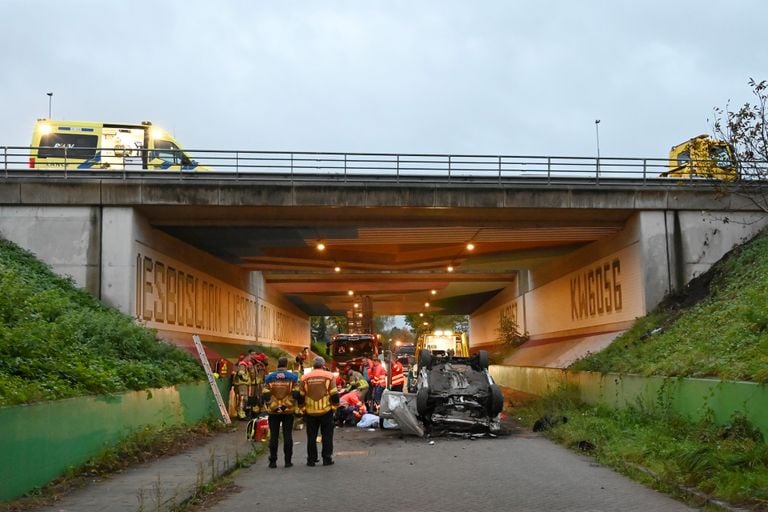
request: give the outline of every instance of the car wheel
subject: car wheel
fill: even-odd
[[[427,349],[422,349],[419,354],[419,368],[424,368],[431,369],[432,363],[432,356],[431,352]]]
[[[423,418],[427,418],[429,415],[428,404],[429,394],[429,390],[426,388],[421,388],[417,391],[416,398],[417,413]]]
[[[478,354],[478,363],[480,367],[481,370],[484,370],[488,369],[489,365],[489,359],[488,352],[484,350],[480,350]]]
[[[495,384],[490,385],[489,410],[491,416],[495,416],[500,413],[503,409],[504,405],[504,397],[502,393],[500,388]]]

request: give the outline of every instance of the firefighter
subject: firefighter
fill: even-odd
[[[317,435],[319,430],[322,440],[322,460],[324,466],[332,465],[334,424],[334,411],[339,405],[339,396],[334,374],[324,369],[325,360],[319,356],[313,360],[313,369],[301,378],[299,400],[303,410],[307,434],[307,466],[314,466],[318,460],[317,453]]]
[[[402,392],[404,387],[405,382],[405,378],[403,366],[401,362],[396,358],[391,359],[391,391],[397,391]]]
[[[251,349],[248,356],[250,381],[249,394],[247,408],[251,417],[256,417],[261,409],[261,400],[264,378],[266,374],[266,370],[268,359],[264,353],[256,353],[256,350]]]
[[[374,359],[373,364],[369,371],[369,380],[373,390],[373,407],[376,412],[378,412],[378,408],[382,395],[387,383],[387,374],[379,359]]]
[[[309,356],[309,347],[304,347],[300,353],[296,355],[295,360],[295,367],[301,376],[304,374],[305,363]]]
[[[336,424],[339,426],[343,426],[347,424],[356,425],[367,411],[365,405],[361,400],[358,394],[353,391],[340,397],[340,406],[336,414]]]
[[[356,393],[361,401],[365,401],[369,388],[368,382],[362,374],[354,369],[351,365],[347,365],[345,369],[345,375],[347,383],[341,394]]]
[[[282,427],[284,461],[285,467],[292,467],[293,444],[292,435],[294,420],[294,415],[297,409],[297,400],[299,396],[299,376],[287,369],[288,357],[279,357],[277,370],[265,376],[262,394],[262,401],[267,411],[270,431],[269,450],[269,468],[276,468],[279,435]]]
[[[237,405],[237,416],[241,419],[246,419],[246,414],[245,409],[248,398],[250,383],[251,385],[249,366],[247,359],[243,357],[238,360],[238,362],[233,377],[233,385],[235,389]]]

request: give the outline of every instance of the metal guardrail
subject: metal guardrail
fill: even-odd
[[[659,180],[669,170],[669,160],[665,158],[638,158],[488,155],[304,152],[226,150],[185,150],[185,154],[194,155],[200,168],[179,170],[147,169],[142,167],[142,150],[132,150],[132,157],[117,159],[110,157],[111,163],[108,168],[77,169],[76,164],[45,165],[41,168],[30,169],[31,147],[3,146],[2,151],[2,174],[6,177],[21,177],[32,173],[51,176],[104,178],[155,177],[169,178],[173,174],[196,177],[202,179],[268,179],[315,180],[321,178],[349,181],[422,181],[426,179],[451,182],[502,182],[526,180],[548,183],[553,181],[562,182],[572,179],[597,185],[604,181],[630,180],[634,183]],[[691,180],[701,182],[703,178],[697,177]],[[679,181],[688,178],[673,178]]]

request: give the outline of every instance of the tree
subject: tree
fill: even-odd
[[[755,99],[755,103],[746,103],[736,110],[731,110],[729,103],[724,108],[714,107],[713,131],[716,137],[729,143],[733,150],[740,179],[735,188],[735,192],[748,198],[764,212],[768,213],[768,188],[765,184],[768,180],[768,126],[766,126],[766,107],[768,103],[768,80],[758,82],[751,77],[748,82]]]
[[[314,316],[310,318],[311,341],[322,343],[329,343],[331,336],[340,333],[347,332],[347,321],[345,317],[341,316]]]
[[[311,317],[310,323],[311,331],[311,335],[312,341],[317,342],[325,342],[329,340],[327,329],[326,317],[322,316],[317,317]]]
[[[513,347],[518,347],[527,341],[529,338],[528,334],[520,331],[519,326],[516,320],[512,315],[506,314],[501,314],[499,320],[499,325],[496,330],[499,336],[499,340],[500,342]]]

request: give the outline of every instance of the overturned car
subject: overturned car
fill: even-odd
[[[496,433],[500,431],[500,414],[503,408],[503,394],[488,372],[488,352],[482,351],[470,357],[455,357],[452,351],[442,354],[423,349],[419,353],[418,365],[419,371],[416,396],[416,409],[428,433]]]

